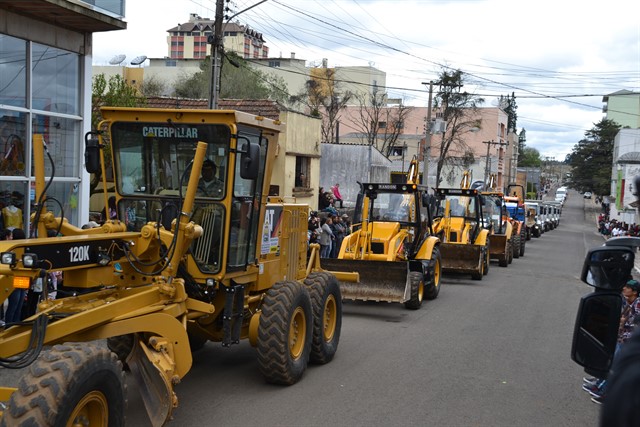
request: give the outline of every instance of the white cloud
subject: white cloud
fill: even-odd
[[[413,0],[270,0],[238,16],[238,20],[263,33],[272,57],[289,56],[292,51],[299,58],[318,63],[326,57],[330,66],[371,64],[387,73],[387,85],[398,89],[391,90],[391,95],[405,98],[410,104],[425,106],[428,98],[421,82],[436,78],[442,64],[461,69],[480,86],[467,88],[485,96],[488,106],[497,97],[515,92],[518,106],[518,128],[527,128],[527,144],[536,148],[544,155],[563,159],[593,124],[601,119],[602,95],[623,89],[640,91],[640,1],[612,0],[605,3],[588,0],[577,2],[542,0],[528,2],[508,0],[427,1]],[[143,54],[154,58],[167,56],[167,30],[188,20],[190,12],[213,19],[215,2],[195,0],[156,0],[152,3],[139,1],[127,1],[128,30],[94,35],[94,64],[105,64],[116,54],[125,53],[128,60]],[[259,0],[236,0],[235,12],[256,4]],[[552,99],[539,96],[593,95],[584,97]]]

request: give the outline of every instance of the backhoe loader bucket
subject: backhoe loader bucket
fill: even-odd
[[[506,246],[507,240],[507,235],[494,234],[490,236],[489,248],[490,252],[490,259],[506,260],[508,255]]]
[[[360,278],[359,282],[352,282],[340,281],[340,288],[343,299],[355,300],[374,301],[378,302],[382,301],[403,303],[410,299],[410,287],[408,281],[408,263],[404,262],[373,261],[363,260],[351,260],[323,258],[321,263],[323,269],[328,271],[357,272]]]
[[[439,248],[442,260],[442,270],[446,272],[473,273],[481,272],[483,259],[482,254],[483,246],[470,244],[440,243]]]

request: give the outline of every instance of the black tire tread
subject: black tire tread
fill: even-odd
[[[70,413],[78,402],[70,398],[70,393],[84,386],[85,382],[101,372],[119,381],[120,396],[105,396],[109,402],[109,427],[117,427],[124,426],[124,410],[126,406],[126,386],[122,366],[115,353],[105,348],[92,343],[67,343],[60,345],[56,345],[41,354],[20,380],[17,391],[12,394],[8,407],[0,421],[0,426],[55,426],[66,425],[65,412]]]
[[[420,308],[422,304],[422,299],[420,299],[419,290],[420,283],[425,281],[421,272],[410,271],[408,274],[410,283],[410,299],[405,302],[405,308],[413,310],[416,310]],[[424,288],[424,282],[423,285]]]
[[[257,351],[260,370],[268,383],[290,385],[296,383],[302,376],[307,366],[311,344],[313,320],[310,297],[307,289],[299,283],[291,281],[276,282],[268,291],[262,305],[259,327]],[[288,341],[290,318],[297,305],[302,305],[306,313],[307,324],[304,349],[301,357],[297,360],[291,359],[288,346]]]
[[[342,300],[337,279],[332,274],[325,272],[313,272],[303,281],[308,289],[310,295],[313,313],[313,330],[310,357],[310,362],[317,364],[325,364],[330,362],[333,358],[337,350],[341,331],[342,313]],[[324,340],[323,328],[325,300],[332,292],[336,300],[337,312],[338,317],[333,338],[329,343]]]
[[[430,283],[426,284],[424,296],[426,300],[433,300],[437,298],[440,292],[442,272],[441,270],[442,264],[440,250],[436,247],[433,248],[431,259],[434,264],[435,269],[437,265],[440,269],[437,275],[439,283]],[[431,271],[432,277],[436,276],[433,271]]]

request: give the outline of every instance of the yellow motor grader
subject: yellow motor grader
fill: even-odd
[[[427,187],[417,184],[418,163],[415,158],[410,164],[406,183],[399,184],[387,183],[361,183],[354,218],[354,232],[344,238],[337,259],[322,259],[322,267],[333,271],[340,279],[341,294],[344,299],[382,301],[403,303],[407,309],[419,309],[424,299],[432,300],[438,297],[440,289],[441,263],[438,238],[434,237],[431,226],[430,199]],[[339,271],[358,273],[358,282],[343,277]]]
[[[435,235],[440,238],[441,242],[439,246],[442,258],[442,267],[444,272],[470,273],[473,280],[480,280],[489,272],[489,232],[485,226],[480,195],[477,189],[470,188],[471,184],[471,176],[470,172],[465,172],[459,189],[451,188],[436,188],[436,194],[438,206],[434,215],[433,228]]]
[[[168,420],[179,401],[175,390],[192,365],[192,352],[211,340],[227,347],[246,338],[257,350],[259,369],[269,383],[293,384],[301,378],[309,362],[327,364],[337,351],[341,329],[342,299],[336,277],[319,269],[318,248],[313,246],[311,262],[307,263],[307,221],[309,207],[267,197],[281,122],[234,111],[102,108],[103,120],[98,130],[86,136],[85,164],[89,173],[101,172],[105,190],[107,172],[113,176],[118,217],[95,229],[80,229],[48,209],[44,175],[45,142],[43,136],[34,135],[34,157],[37,203],[32,221],[35,231],[29,239],[0,242],[0,304],[15,289],[28,288],[31,281],[54,271],[63,271],[64,287],[57,291],[71,296],[50,300],[45,295],[35,315],[0,331],[0,364],[5,368],[30,367],[16,388],[0,387],[0,425],[59,426],[67,425],[118,426],[124,424],[125,391],[123,365],[138,385],[152,425],[161,426]],[[200,175],[204,161],[215,164],[217,185],[205,193]],[[59,237],[45,237],[53,229]],[[106,339],[107,347],[94,342]],[[105,151],[112,160],[107,165]]]

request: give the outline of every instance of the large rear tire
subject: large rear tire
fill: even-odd
[[[488,239],[486,244],[485,251],[485,255],[484,262],[483,275],[487,275],[489,271],[490,265],[490,244]]]
[[[524,256],[525,254],[526,240],[529,240],[529,238],[527,238],[527,233],[524,229],[520,236],[520,243],[519,254],[520,256]]]
[[[117,358],[122,362],[124,371],[128,371],[129,369],[126,360],[129,355],[132,351],[135,340],[134,334],[126,334],[107,338],[107,346],[112,352],[116,354]]]
[[[312,339],[313,317],[309,293],[305,287],[294,281],[277,282],[272,288],[268,290],[263,303],[259,324],[257,349],[259,368],[268,383],[290,385],[297,382],[302,376],[308,364]]]
[[[36,362],[30,366],[27,372],[20,381],[18,389],[12,395],[7,408],[4,412],[0,425],[5,426],[57,426],[88,425],[102,427],[117,427],[125,425],[124,412],[126,404],[126,388],[121,364],[115,354],[107,349],[90,343],[70,343],[62,345],[56,345],[51,349],[42,353]]]
[[[514,259],[515,258],[519,258],[520,257],[521,239],[521,235],[517,235],[513,237],[513,243],[512,250]]]
[[[441,279],[442,268],[441,255],[438,248],[434,247],[431,258],[431,262],[433,266],[432,272],[430,272],[432,280],[427,285],[425,292],[425,298],[428,300],[433,300],[437,298],[440,291]]]
[[[508,249],[507,256],[508,264],[510,264],[513,262],[514,256],[514,248],[513,235],[512,237],[513,238],[508,241]]]
[[[437,298],[440,291],[440,281],[442,277],[442,255],[440,255],[440,250],[437,248],[433,248],[433,252],[431,252],[431,264],[434,268],[430,271],[431,277],[431,282],[428,283],[424,293],[424,297],[429,300],[433,300]]]
[[[324,272],[313,272],[303,281],[307,287],[310,295],[313,314],[313,328],[311,349],[310,356],[310,362],[318,364],[325,364],[331,361],[337,351],[341,331],[342,309],[342,300],[339,285],[337,279],[332,274]]]
[[[425,289],[423,273],[419,272],[412,271],[408,273],[409,277],[410,287],[410,299],[405,302],[405,308],[415,310],[419,309],[421,307],[424,296],[424,287]]]
[[[510,241],[507,241],[505,245],[504,252],[500,257],[498,260],[498,265],[501,267],[508,267],[509,261],[508,263],[509,255],[509,254],[511,250],[510,245]]]

